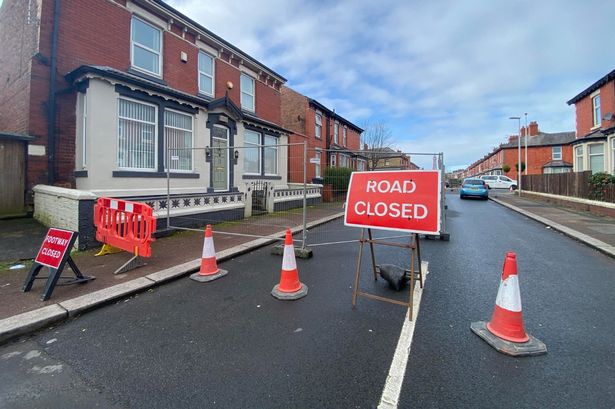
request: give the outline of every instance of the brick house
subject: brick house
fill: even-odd
[[[418,170],[419,168],[416,164],[411,161],[411,156],[398,150],[395,150],[389,147],[368,149],[370,148],[365,143],[363,152],[368,159],[368,168],[371,170]]]
[[[572,170],[572,148],[569,144],[575,140],[574,132],[545,133],[539,130],[537,122],[531,122],[527,128],[523,127],[520,129],[521,139],[521,162],[525,163],[526,152],[525,147],[527,137],[527,161],[525,174],[543,174],[568,172]],[[516,165],[518,161],[518,135],[510,136],[507,143],[501,144],[479,160],[470,165],[464,174],[464,177],[477,176],[485,174],[499,175],[504,174],[512,179],[517,179]],[[504,172],[505,165],[509,166],[508,172]]]
[[[0,10],[0,39],[4,50],[0,73],[0,133],[27,136],[29,144],[26,165],[26,191],[31,192],[35,185],[52,185],[90,193],[95,197],[103,195],[147,201],[161,212],[169,204],[179,213],[206,212],[208,220],[248,215],[252,180],[268,180],[271,188],[287,188],[286,150],[287,132],[282,126],[280,89],[286,80],[279,74],[160,0],[4,0]],[[174,199],[166,204],[167,160]]]
[[[360,153],[360,136],[364,130],[318,102],[299,93],[284,85],[281,90],[282,100],[282,126],[291,131],[288,138],[290,144],[300,144],[307,142],[308,160],[306,177],[307,181],[323,177],[325,167],[346,167],[356,170],[367,170],[366,158]],[[288,175],[289,182],[303,182],[303,146],[295,146],[290,148],[295,154],[289,154]]]
[[[605,171],[615,175],[615,70],[613,70],[568,101],[568,105],[575,104],[576,114],[576,139],[572,144],[574,151],[574,172],[590,170],[595,173]]]

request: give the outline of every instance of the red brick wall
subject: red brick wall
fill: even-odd
[[[308,111],[308,102],[306,97],[285,86],[283,86],[281,90],[281,123],[284,128],[295,131],[297,133],[302,134],[306,134],[306,115]]]
[[[542,174],[544,165],[552,160],[552,146],[544,146],[540,147],[532,147],[528,148],[528,174]],[[502,149],[504,150],[504,163],[510,166],[511,170],[504,175],[516,180],[517,176],[517,172],[515,166],[518,156],[518,150],[515,148]],[[562,146],[562,160],[571,164],[573,160],[573,150],[570,145]],[[521,162],[525,162],[525,150],[522,145],[521,152]]]
[[[30,19],[28,23],[28,2],[21,0],[4,0],[0,9],[0,42],[1,46],[0,69],[0,131],[19,133],[28,133],[29,127],[28,109],[30,94],[30,87],[29,78],[31,70],[31,58],[38,50],[37,20],[37,2],[32,2],[30,12]]]
[[[592,132],[593,122],[593,113],[592,98],[588,96],[578,101],[575,105],[576,111],[576,124],[577,138],[580,138]],[[611,81],[600,88],[601,116],[604,117],[606,113],[611,113],[615,114],[615,81]],[[601,127],[602,129],[606,129],[615,126],[615,121],[608,121],[602,120]]]
[[[280,92],[272,88],[258,80],[255,80],[255,95],[256,113],[259,117],[271,122],[278,124],[281,124],[281,97]]]
[[[227,91],[227,83],[229,81],[233,83],[233,87],[228,93],[231,100],[240,108],[240,73],[238,69],[221,60],[217,59],[215,61],[215,92],[216,98],[223,97]]]

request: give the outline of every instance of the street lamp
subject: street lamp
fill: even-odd
[[[521,196],[521,148],[520,121],[521,117],[509,117],[509,119],[518,121],[518,128],[517,128],[519,132],[518,135],[518,154],[517,175],[517,183],[518,181],[517,187],[519,192],[519,196]]]
[[[529,166],[528,161],[528,132],[529,132],[527,120],[527,113],[525,113],[525,130],[524,134],[525,138],[524,143],[525,141],[525,175],[527,175]]]

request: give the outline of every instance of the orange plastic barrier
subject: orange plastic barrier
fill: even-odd
[[[94,223],[97,228],[96,239],[101,242],[124,250],[133,253],[138,256],[151,257],[151,244],[154,240],[152,234],[156,228],[156,218],[151,207],[143,203],[103,197],[98,199],[94,209]]]

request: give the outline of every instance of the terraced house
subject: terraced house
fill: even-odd
[[[190,215],[207,221],[240,217],[251,214],[254,184],[266,179],[268,192],[260,192],[262,197],[274,198],[268,203],[258,202],[272,212],[278,200],[293,200],[292,195],[275,194],[275,190],[288,190],[286,152],[287,132],[281,125],[281,88],[286,80],[279,74],[160,0],[4,0],[0,10],[0,42],[4,51],[0,74],[0,136],[3,143],[13,143],[23,159],[17,164],[15,183],[22,207],[34,201],[35,212],[52,219],[58,205],[73,207],[70,228],[82,231],[77,224],[92,222],[86,210],[97,196],[110,196],[148,202],[162,215],[170,207],[173,215]],[[166,199],[167,173],[170,177],[171,201]]]
[[[574,151],[574,172],[582,171],[603,172],[615,174],[615,70],[613,70],[568,101],[569,106],[574,104],[576,109],[576,140],[572,143]]]

